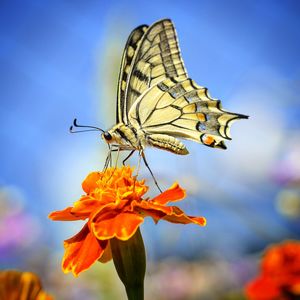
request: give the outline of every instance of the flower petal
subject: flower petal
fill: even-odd
[[[55,298],[53,298],[47,294],[43,291],[40,291],[36,299],[34,300],[52,300]]]
[[[59,211],[55,211],[49,214],[48,216],[51,220],[60,221],[68,221],[83,220],[87,218],[88,216],[89,215],[84,215],[72,212],[73,208],[74,207],[67,207],[66,209]]]
[[[96,211],[103,206],[104,207],[107,203],[114,202],[114,198],[109,197],[111,196],[104,193],[103,194],[103,198],[102,196],[99,200],[89,196],[83,196],[80,200],[75,202],[73,207],[72,209],[72,213],[74,213],[78,215],[83,215],[90,216],[91,214],[92,213]]]
[[[99,206],[99,201],[94,199],[88,198],[90,197],[85,197],[85,199],[80,200],[74,203],[74,207],[72,208],[72,212],[80,215],[82,214],[87,215],[89,216],[93,210],[98,208]]]
[[[103,240],[110,239],[115,237],[121,240],[128,240],[136,231],[139,226],[143,221],[143,217],[137,214],[130,212],[120,212],[111,210],[113,211],[99,212],[95,217],[91,219],[91,229],[95,235],[99,240]]]
[[[0,299],[12,300],[19,299],[49,300],[54,300],[51,296],[47,294],[43,291],[40,279],[36,274],[29,272],[23,272],[15,270],[0,270]]]
[[[94,235],[90,231],[87,224],[86,224],[79,233],[64,242],[65,252],[62,263],[63,271],[66,273],[72,271],[75,276],[87,269],[97,260],[102,256],[109,241],[98,241]]]
[[[133,211],[136,211],[152,217],[155,222],[157,222],[161,219],[174,223],[178,223],[185,224],[193,223],[202,226],[206,226],[206,219],[203,217],[195,217],[186,215],[181,209],[175,206],[167,206],[160,205],[143,200],[142,202],[133,201],[131,206]]]
[[[257,278],[246,286],[246,294],[248,299],[249,297],[249,300],[260,300],[279,299],[284,299],[282,298],[281,297],[281,292],[278,286],[275,284],[273,280],[267,277],[262,276]]]
[[[157,203],[163,205],[167,204],[167,203],[172,201],[172,202],[181,200],[182,199],[186,196],[185,190],[180,187],[178,183],[174,183],[170,188],[165,191],[154,198],[150,200],[150,202]]]
[[[172,207],[169,207],[153,203],[150,201],[143,200],[140,202],[136,201],[132,201],[131,205],[130,210],[131,211],[138,213],[142,213],[144,215],[152,217],[155,222],[156,222],[161,219],[167,215],[172,213]]]
[[[104,175],[99,172],[92,172],[86,177],[82,184],[82,187],[84,191],[88,194],[92,191],[97,188],[97,181]]]
[[[163,221],[164,220],[174,223],[187,224],[193,223],[197,225],[204,226],[206,225],[206,220],[204,217],[200,217],[188,216],[177,207],[173,207],[173,209],[172,213],[163,217]]]

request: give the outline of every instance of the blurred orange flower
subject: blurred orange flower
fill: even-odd
[[[0,271],[0,299],[11,300],[53,300],[53,298],[44,292],[41,285],[39,278],[34,274],[30,272],[22,272],[14,270],[7,270],[5,271]]]
[[[186,224],[191,223],[204,226],[206,222],[205,218],[188,216],[179,208],[175,206],[167,206],[168,203],[180,200],[185,197],[185,191],[175,182],[169,189],[152,199],[142,198],[148,189],[143,180],[139,182],[132,174],[132,170],[128,165],[120,168],[110,168],[102,172],[94,172],[89,174],[82,184],[82,188],[86,194],[81,197],[73,206],[60,211],[52,212],[49,216],[52,220],[69,221],[89,219],[79,233],[64,242],[65,252],[63,259],[62,266],[65,273],[72,271],[75,277],[81,272],[89,268],[95,261],[106,262],[110,260],[112,256],[110,246],[110,239],[115,238],[125,241],[133,236],[143,221],[145,217],[150,216],[156,222],[162,219],[170,222]]]
[[[273,246],[266,250],[266,251],[261,264],[261,275],[248,284],[246,288],[246,294],[250,300],[285,300],[300,299],[300,242],[294,241],[286,241],[288,242]]]

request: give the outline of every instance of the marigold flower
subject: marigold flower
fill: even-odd
[[[285,300],[300,299],[300,242],[294,241],[286,241],[288,242],[273,246],[266,250],[261,265],[261,274],[247,285],[246,290],[246,294],[250,300]]]
[[[165,220],[170,222],[186,224],[191,223],[204,226],[206,221],[204,217],[194,217],[186,215],[181,209],[175,206],[166,206],[170,202],[179,201],[185,197],[185,191],[175,182],[169,189],[152,199],[142,198],[148,190],[144,180],[139,181],[132,174],[132,168],[125,166],[120,168],[110,168],[103,172],[91,172],[82,183],[82,187],[85,193],[73,206],[60,211],[52,212],[49,216],[50,219],[63,221],[88,220],[80,232],[64,242],[65,252],[63,259],[62,266],[65,273],[72,271],[75,277],[81,272],[89,268],[95,261],[106,262],[111,259],[110,239],[116,238],[125,241],[131,238],[143,222],[145,217],[150,216],[156,223],[160,220]]]
[[[54,300],[50,295],[46,294],[43,290],[38,276],[30,272],[22,272],[14,270],[8,270],[4,271],[0,271],[0,299],[13,300],[20,300],[18,299],[27,300]]]

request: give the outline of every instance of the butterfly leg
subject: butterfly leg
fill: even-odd
[[[117,155],[115,164],[112,172],[110,177],[109,177],[107,181],[109,182],[113,175],[117,167],[119,157],[120,151],[124,150],[119,147],[116,148],[111,150],[111,152],[117,152]]]
[[[108,167],[108,166],[112,167],[112,152],[118,152],[117,154],[116,165],[117,165],[119,154],[119,152],[123,150],[119,147],[113,148],[113,146],[109,146],[109,151],[107,156],[105,162],[103,170],[104,172]]]
[[[141,155],[141,151],[139,151],[139,157],[137,169],[136,175],[134,177],[134,188],[135,190],[135,186],[136,180],[138,176],[140,168]],[[130,154],[130,156],[131,156],[134,151],[133,150]],[[127,156],[126,160],[128,158]]]
[[[162,191],[157,182],[156,178],[155,178],[153,173],[148,164],[146,160],[145,155],[143,151],[141,151],[140,154],[142,156],[143,160],[151,175],[155,183],[155,184],[159,190],[160,192],[161,194],[162,192]]]
[[[110,146],[108,144],[109,150],[108,155],[107,155],[103,169],[104,172],[108,167],[109,164],[111,167],[112,154],[111,156],[112,151],[115,151],[113,150],[112,150]]]
[[[132,150],[127,157],[123,160],[122,164],[124,165],[122,166],[125,166],[125,162],[130,158],[135,151],[136,150]]]

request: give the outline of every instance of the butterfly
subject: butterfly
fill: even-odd
[[[207,88],[197,85],[188,75],[183,62],[174,25],[170,19],[164,19],[154,23],[150,26],[142,25],[133,30],[128,39],[123,53],[119,75],[117,95],[116,125],[105,131],[99,128],[102,132],[102,137],[109,147],[110,151],[105,166],[111,159],[111,151],[120,151],[127,150],[131,151],[123,163],[132,155],[134,151],[139,151],[156,184],[157,183],[145,158],[144,151],[146,147],[150,146],[171,152],[180,155],[187,155],[188,151],[181,139],[191,140],[210,147],[226,149],[224,140],[230,140],[230,126],[235,120],[248,118],[244,115],[230,112],[222,109],[220,100],[214,99],[209,95]],[[75,118],[74,123],[75,127],[95,127],[78,125]]]

